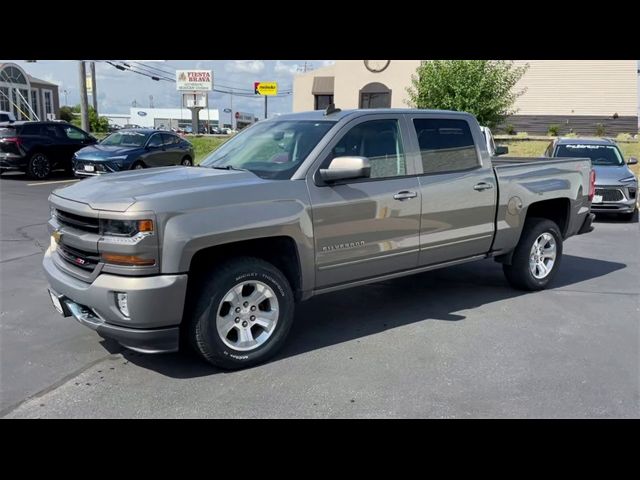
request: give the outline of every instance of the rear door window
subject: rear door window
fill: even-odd
[[[415,118],[413,122],[419,145],[424,174],[462,171],[479,167],[479,160],[470,127],[466,120],[450,119],[425,119]]]

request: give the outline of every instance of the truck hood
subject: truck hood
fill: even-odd
[[[88,204],[92,209],[123,212],[130,208],[136,202],[149,196],[171,196],[187,190],[214,189],[240,184],[256,183],[264,181],[250,172],[191,167],[174,166],[106,174],[90,178],[64,188],[56,190],[52,194],[65,199]]]
[[[592,166],[596,174],[596,185],[618,185],[620,184],[619,180],[626,177],[634,175],[632,171],[625,165],[620,166]]]

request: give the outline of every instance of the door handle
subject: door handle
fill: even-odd
[[[473,187],[475,191],[482,191],[488,189],[492,189],[493,187],[493,185],[489,183],[484,182],[480,182]]]
[[[396,200],[400,200],[401,201],[406,200],[417,197],[417,192],[405,191],[400,191],[392,197]]]

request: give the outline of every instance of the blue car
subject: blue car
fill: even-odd
[[[72,163],[75,176],[80,177],[92,176],[107,173],[135,169],[176,165],[192,166],[195,157],[192,144],[174,133],[149,129],[126,129],[112,133],[98,144],[83,148],[75,153]]]

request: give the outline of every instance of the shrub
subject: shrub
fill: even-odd
[[[629,133],[621,133],[616,136],[616,140],[619,141],[629,141],[633,139],[633,136]]]
[[[595,127],[595,134],[598,136],[604,136],[606,133],[605,125],[602,123],[597,123]]]
[[[517,132],[517,137],[527,137],[528,135],[528,133],[526,132]]]
[[[558,136],[560,128],[560,125],[556,124],[551,124],[553,125],[549,125],[548,130],[548,135],[551,136]]]
[[[505,132],[509,135],[515,135],[516,133],[515,127],[511,124],[507,124],[505,127]]]
[[[576,133],[572,132],[567,134],[564,136],[571,138],[575,138],[579,136]]]

